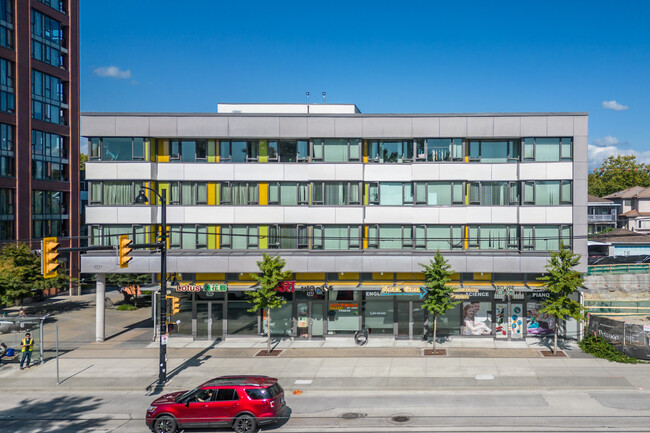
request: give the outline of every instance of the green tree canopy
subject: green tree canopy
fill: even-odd
[[[85,164],[88,160],[89,159],[87,154],[81,153],[80,154],[80,170],[85,170]]]
[[[250,274],[251,277],[260,284],[258,290],[246,292],[249,298],[249,302],[253,306],[247,311],[255,312],[261,309],[266,311],[267,327],[267,353],[271,352],[270,346],[271,334],[271,310],[280,307],[286,303],[286,300],[277,294],[277,287],[279,283],[290,278],[293,274],[290,270],[282,271],[286,263],[280,256],[271,257],[264,253],[262,261],[256,262],[261,274]]]
[[[588,175],[588,190],[589,194],[600,197],[622,190],[636,186],[650,187],[650,164],[637,163],[635,155],[617,155],[608,157],[599,168]]]
[[[424,268],[425,278],[425,286],[428,290],[428,293],[423,304],[423,308],[433,315],[433,353],[435,354],[436,347],[437,317],[444,314],[449,310],[453,308],[460,302],[452,299],[452,292],[456,289],[445,285],[451,281],[452,270],[446,259],[445,260],[438,250],[433,258],[428,265],[420,264]]]
[[[70,283],[70,279],[63,268],[59,270],[57,277],[50,279],[43,279],[41,272],[41,262],[40,258],[36,253],[32,252],[28,244],[22,243],[12,244],[4,245],[0,250],[0,304],[5,305],[32,295],[34,291],[50,288],[66,288]]]
[[[577,301],[570,298],[583,284],[581,276],[582,274],[574,269],[579,263],[581,255],[573,253],[571,249],[561,244],[560,250],[551,252],[551,257],[546,266],[547,274],[537,279],[544,282],[551,295],[542,302],[542,307],[539,311],[555,318],[554,347],[554,353],[557,352],[557,336],[560,320],[564,320],[572,318],[578,321],[584,320],[584,307]]]

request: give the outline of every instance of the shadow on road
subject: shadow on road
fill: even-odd
[[[53,432],[68,432],[97,431],[110,419],[106,417],[93,417],[89,419],[82,419],[89,412],[99,408],[102,399],[98,398],[89,399],[85,397],[58,396],[46,401],[41,401],[30,399],[24,399],[18,403],[16,407],[0,411],[0,429],[7,432],[26,431],[37,431],[42,433]]]
[[[125,327],[120,331],[116,333],[106,337],[105,341],[110,341],[110,340],[136,329],[152,329],[153,323],[151,318],[147,318],[138,322],[130,324]]]

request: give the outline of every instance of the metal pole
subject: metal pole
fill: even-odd
[[[166,329],[166,282],[167,278],[166,267],[167,232],[166,227],[166,190],[162,188],[160,197],[161,199],[161,245],[160,249],[161,265],[160,292],[160,347],[159,374],[158,383],[162,386],[166,381],[166,364],[167,360],[166,353],[167,336]]]
[[[40,321],[39,332],[39,336],[40,342],[39,346],[40,362],[41,366],[44,362],[43,337],[43,327],[44,321],[42,318]]]
[[[56,324],[56,360],[57,380],[57,385],[61,384],[60,383],[59,376],[59,347],[58,328],[58,324]]]

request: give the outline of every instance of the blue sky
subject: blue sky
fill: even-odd
[[[575,111],[590,113],[589,140],[592,167],[612,153],[635,153],[643,162],[650,162],[650,43],[647,25],[650,15],[650,2],[544,1],[385,2],[381,1],[273,2],[211,0],[171,1],[80,1],[81,49],[81,108],[83,112],[215,112],[217,102],[305,102],[305,91],[311,92],[311,102],[321,102],[323,90],[329,103],[356,103],[363,113],[544,112]]]

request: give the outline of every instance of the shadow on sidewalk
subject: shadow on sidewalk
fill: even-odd
[[[11,408],[0,411],[0,429],[8,432],[29,431],[48,432],[73,431],[77,432],[86,431],[96,431],[109,421],[109,417],[99,417],[85,418],[88,412],[98,409],[103,401],[99,398],[76,397],[56,395],[47,400],[24,399]]]
[[[215,348],[215,346],[221,341],[220,339],[214,341],[208,346],[184,362],[174,369],[168,372],[167,377],[167,382],[168,382],[184,370],[190,367],[199,367],[207,360],[211,358],[211,356],[205,354],[209,351]],[[150,392],[146,395],[156,395],[161,394],[164,390],[164,385],[154,382],[145,389]]]
[[[148,329],[146,328],[153,329],[153,323],[151,318],[148,318],[126,326],[122,330],[116,333],[106,337],[105,341],[109,341],[117,337],[136,329]],[[146,337],[150,340],[152,338]]]

